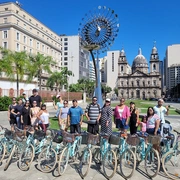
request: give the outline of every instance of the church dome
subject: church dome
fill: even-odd
[[[123,48],[120,53],[120,56],[125,56],[125,52]]]
[[[142,54],[142,52],[141,47],[140,49],[139,47],[138,54],[135,58],[133,62],[133,65],[131,66],[136,67],[148,67],[148,64],[146,59]]]
[[[156,54],[157,52],[157,48],[154,46],[152,49],[152,54]]]

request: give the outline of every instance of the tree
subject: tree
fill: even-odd
[[[55,86],[56,88],[56,94],[59,88],[59,90],[61,89],[63,85],[67,85],[68,83],[68,77],[73,75],[71,70],[70,72],[67,68],[68,67],[63,67],[61,70],[61,72],[57,72],[57,71],[53,73],[52,74],[48,79],[47,83],[47,87],[48,86],[51,88]]]
[[[104,94],[105,99],[108,92],[109,94],[112,90],[112,88],[106,85],[101,85],[102,89],[102,94]]]
[[[14,80],[16,79],[17,87],[17,96],[19,96],[19,81],[22,81],[27,71],[27,67],[28,57],[25,51],[18,52],[14,52],[10,50],[5,49],[1,49],[2,57],[2,64],[1,68],[3,72],[4,71],[7,76]],[[16,74],[16,76],[13,75]],[[5,69],[2,69],[3,68]]]
[[[35,77],[38,77],[39,81],[39,88],[41,91],[41,85],[42,77],[43,73],[48,72],[46,73],[51,74],[52,72],[50,66],[51,68],[51,64],[55,64],[55,60],[54,62],[51,56],[44,56],[42,53],[41,55],[38,51],[37,55],[30,56],[29,67],[29,74],[30,72],[28,79],[31,80]]]
[[[81,88],[79,84],[78,83],[76,84],[71,84],[69,87],[69,92],[80,92],[81,90]]]
[[[118,97],[118,88],[114,88],[114,91],[117,97]]]

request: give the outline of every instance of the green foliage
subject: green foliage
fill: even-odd
[[[8,106],[12,103],[12,101],[10,97],[4,96],[5,97],[0,97],[0,111],[7,111],[8,110]]]
[[[118,88],[114,88],[114,91],[118,98]]]

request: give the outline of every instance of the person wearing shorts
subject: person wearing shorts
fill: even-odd
[[[129,118],[130,116],[130,112],[129,107],[124,104],[125,103],[125,99],[123,98],[120,99],[120,104],[115,107],[114,114],[114,122],[116,125],[116,129],[117,127],[120,131],[120,135],[123,131],[123,133],[127,133],[127,129],[129,128],[128,123]]]

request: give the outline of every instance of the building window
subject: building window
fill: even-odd
[[[132,80],[131,85],[132,83],[132,87],[134,87],[134,82]]]
[[[143,80],[143,87],[145,87],[145,82]]]
[[[67,46],[68,44],[68,42],[66,42],[65,41],[64,46]]]
[[[64,55],[68,55],[68,52],[64,52]]]
[[[49,48],[47,46],[47,54],[49,54]]]
[[[26,29],[26,24],[24,24],[24,29]]]
[[[148,85],[150,85],[150,81],[148,81]]]
[[[121,72],[123,72],[123,66],[121,66]]]
[[[66,62],[64,62],[64,66],[67,66],[69,64]]]
[[[16,50],[19,51],[20,51],[20,46],[18,42],[16,45]]]
[[[64,47],[64,50],[67,51],[68,49],[68,47]]]
[[[32,54],[33,50],[31,48],[30,51],[30,56]]]
[[[26,51],[27,50],[25,45],[24,47],[24,51]]]
[[[44,45],[42,45],[42,50],[44,53]]]
[[[8,31],[3,31],[3,39],[9,38],[8,37]]]
[[[39,45],[40,45],[38,41],[37,43],[37,49],[39,49]]]
[[[156,80],[153,81],[154,86],[156,86]]]
[[[137,82],[137,86],[141,85],[140,84],[138,79]]]
[[[156,71],[156,64],[153,64],[153,71]]]
[[[114,53],[112,53],[112,72],[114,72]]]
[[[8,49],[7,44],[7,42],[3,42],[3,45],[2,45],[4,49]]]
[[[16,37],[17,40],[20,40],[20,34],[21,33],[17,32]]]
[[[32,46],[32,39],[30,39],[30,46]]]
[[[123,88],[123,81],[121,81],[121,85]]]
[[[24,38],[24,42],[26,45],[27,40],[25,35]]]
[[[4,23],[7,23],[8,22],[6,17],[5,19],[4,17]]]
[[[69,59],[66,57],[64,57],[64,61],[67,61]]]
[[[68,38],[64,38],[64,41],[68,41]]]

